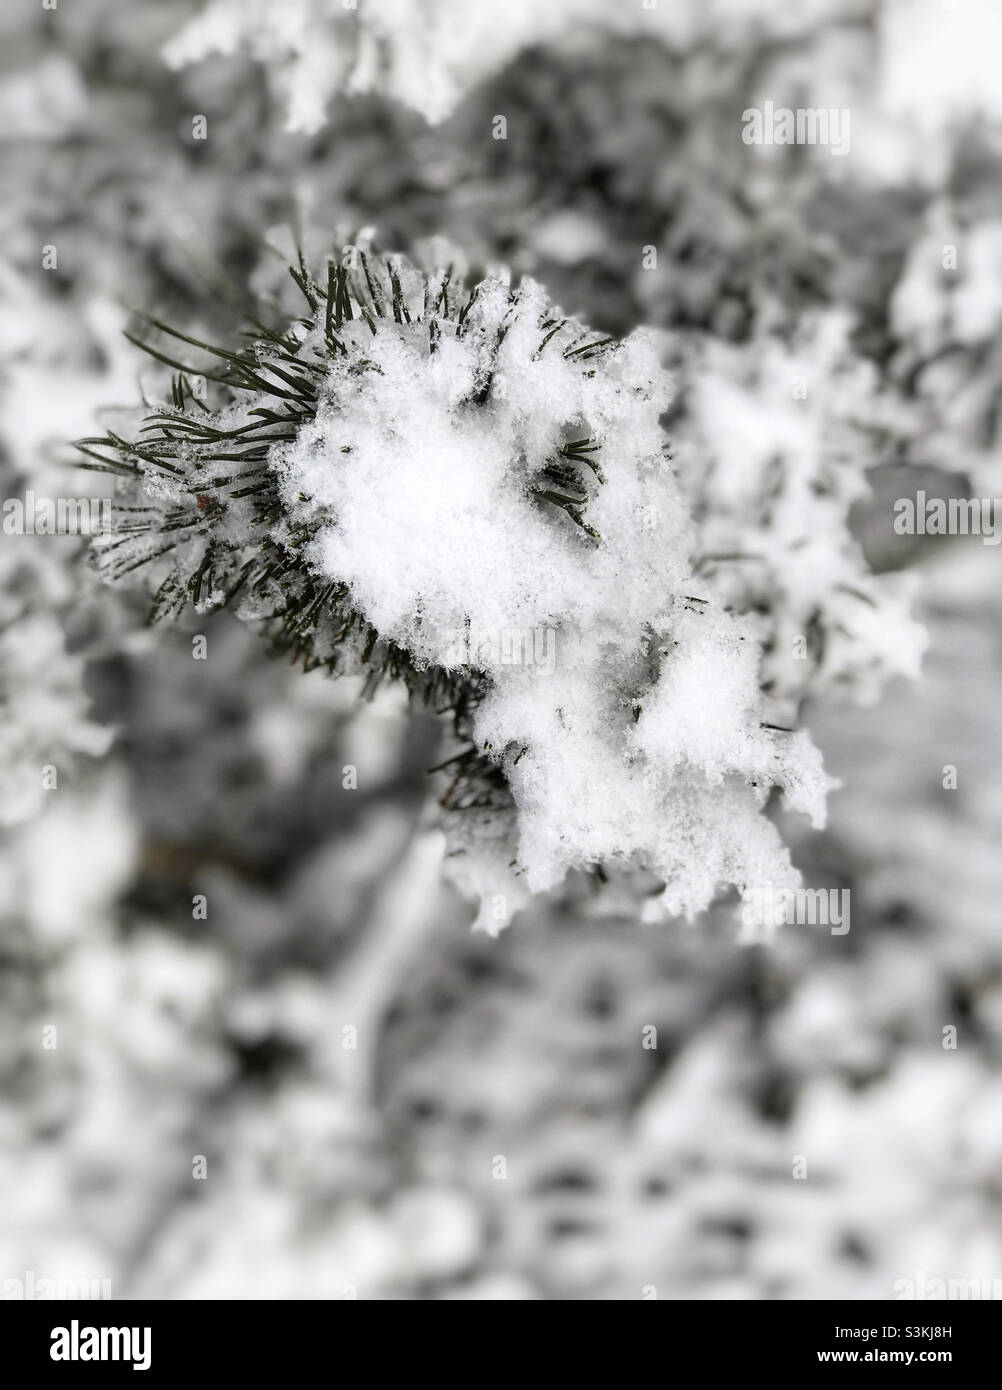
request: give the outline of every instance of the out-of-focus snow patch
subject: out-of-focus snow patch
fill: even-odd
[[[84,117],[87,109],[87,92],[78,68],[63,54],[52,54],[30,69],[15,72],[0,79],[0,142],[24,139],[55,140],[65,138]]]

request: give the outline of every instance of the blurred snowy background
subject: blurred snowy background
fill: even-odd
[[[475,909],[444,884],[427,802],[441,731],[390,689],[360,707],[355,686],[282,666],[228,613],[149,631],[143,587],[106,589],[89,574],[77,537],[0,535],[0,1279],[110,1279],[114,1298],[889,1298],[906,1278],[1002,1278],[1002,590],[997,549],[971,537],[896,537],[895,497],[1000,493],[1002,266],[1002,11],[990,0],[579,0],[478,9],[458,0],[264,4],[170,0],[8,1],[0,14],[0,495],[92,496],[103,479],[77,471],[66,441],[101,430],[140,391],[151,364],[121,336],[139,306],[213,341],[235,332],[251,297],[285,300],[287,250],[323,251],[371,225],[389,247],[443,237],[474,265],[507,264],[540,279],[566,311],[616,335],[651,324],[680,386],[670,430],[681,468],[707,480],[701,522],[720,544],[761,541],[769,527],[755,506],[789,440],[810,563],[798,561],[777,523],[756,603],[790,633],[827,625],[831,641],[797,698],[839,789],[824,833],[788,828],[806,882],[851,890],[851,933],[785,927],[768,946],[742,944],[728,903],[698,921],[646,926],[628,889],[582,881],[535,902],[496,941],[468,931]],[[851,110],[852,148],[745,145],[741,112],[764,103]],[[868,586],[871,626],[812,593],[846,565]],[[784,424],[799,361],[819,407],[813,434]],[[920,677],[910,617],[909,593],[929,635]],[[866,423],[829,456],[832,434],[857,407]],[[191,634],[207,634],[212,659],[192,661]],[[788,685],[777,640],[770,679]]]

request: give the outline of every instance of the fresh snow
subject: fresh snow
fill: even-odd
[[[527,280],[515,294],[500,276],[481,283],[461,335],[455,309],[433,325],[380,320],[374,335],[362,319],[343,326],[346,354],[333,357],[314,419],[272,455],[292,518],[316,529],[311,554],[318,572],[347,584],[369,623],[423,664],[455,668],[469,661],[490,676],[490,691],[475,715],[474,737],[506,771],[516,804],[516,871],[532,893],[556,886],[568,870],[616,860],[652,868],[667,884],[660,906],[671,913],[698,913],[725,886],[797,882],[778,834],[760,813],[772,787],[781,786],[791,807],[823,824],[826,780],[808,735],[773,726],[758,684],[760,649],[751,623],[726,611],[691,571],[694,530],[668,458],[660,420],[671,399],[671,383],[643,332],[595,353],[581,350],[600,338],[569,322],[555,333],[545,325],[561,321],[539,285]],[[595,537],[538,494],[539,472],[569,441],[590,439],[605,482],[592,478],[585,518]],[[513,892],[501,853],[493,881],[479,884],[485,899]],[[536,661],[540,631],[553,635],[554,662]]]

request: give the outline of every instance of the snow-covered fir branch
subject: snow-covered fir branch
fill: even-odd
[[[152,615],[230,604],[306,664],[404,679],[411,691],[450,714],[465,747],[446,766],[445,806],[475,812],[496,852],[488,859],[469,854],[458,875],[486,901],[481,921],[504,920],[526,893],[556,887],[568,871],[617,862],[650,870],[665,883],[658,910],[695,914],[725,887],[795,880],[785,848],[762,810],[774,786],[816,825],[823,824],[826,780],[808,735],[778,721],[760,685],[760,636],[753,621],[731,610],[695,573],[693,520],[671,464],[660,419],[671,401],[671,383],[642,331],[617,344],[560,315],[537,284],[495,275],[467,288],[444,271],[427,277],[399,258],[381,263],[361,252],[354,270],[330,260],[325,278],[294,267],[307,312],[281,333],[258,324],[247,348],[212,348],[219,369],[207,371],[159,346],[148,349],[176,369],[172,402],[146,418],[129,441],[116,433],[81,443],[93,466],[116,473],[124,484],[115,533],[95,540],[99,567],[113,580],[148,566],[158,577]],[[220,390],[211,405],[190,394],[197,372]]]

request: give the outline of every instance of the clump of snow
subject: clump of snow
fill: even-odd
[[[343,324],[344,352],[331,355],[313,419],[270,455],[292,523],[311,528],[311,562],[321,574],[348,586],[353,602],[382,637],[407,650],[418,665],[480,670],[489,678],[488,692],[474,713],[474,739],[504,770],[514,798],[515,869],[531,893],[557,886],[568,870],[613,861],[651,868],[666,882],[662,906],[674,914],[699,912],[725,886],[791,880],[788,854],[760,810],[773,786],[783,787],[789,805],[823,824],[826,780],[807,736],[774,726],[758,685],[759,646],[751,624],[730,614],[691,572],[694,532],[666,452],[661,422],[672,388],[646,335],[638,331],[617,346],[560,317],[530,280],[513,292],[505,277],[479,284],[468,307],[461,296],[419,321],[422,300],[413,295],[409,314]],[[479,885],[485,896],[506,898],[511,884],[499,865],[498,880]]]
[[[910,415],[893,392],[881,388],[875,367],[851,351],[849,316],[835,311],[804,322],[791,344],[766,332],[739,346],[706,335],[686,338],[679,348],[680,410],[672,428],[673,449],[699,525],[699,572],[726,606],[755,616],[767,651],[762,675],[769,691],[792,706],[804,695],[836,690],[850,693],[860,703],[873,703],[887,679],[899,675],[916,678],[926,643],[925,629],[912,617],[913,576],[872,574],[849,525],[850,508],[868,495],[867,469],[885,460],[889,441],[904,439],[915,429]]]

